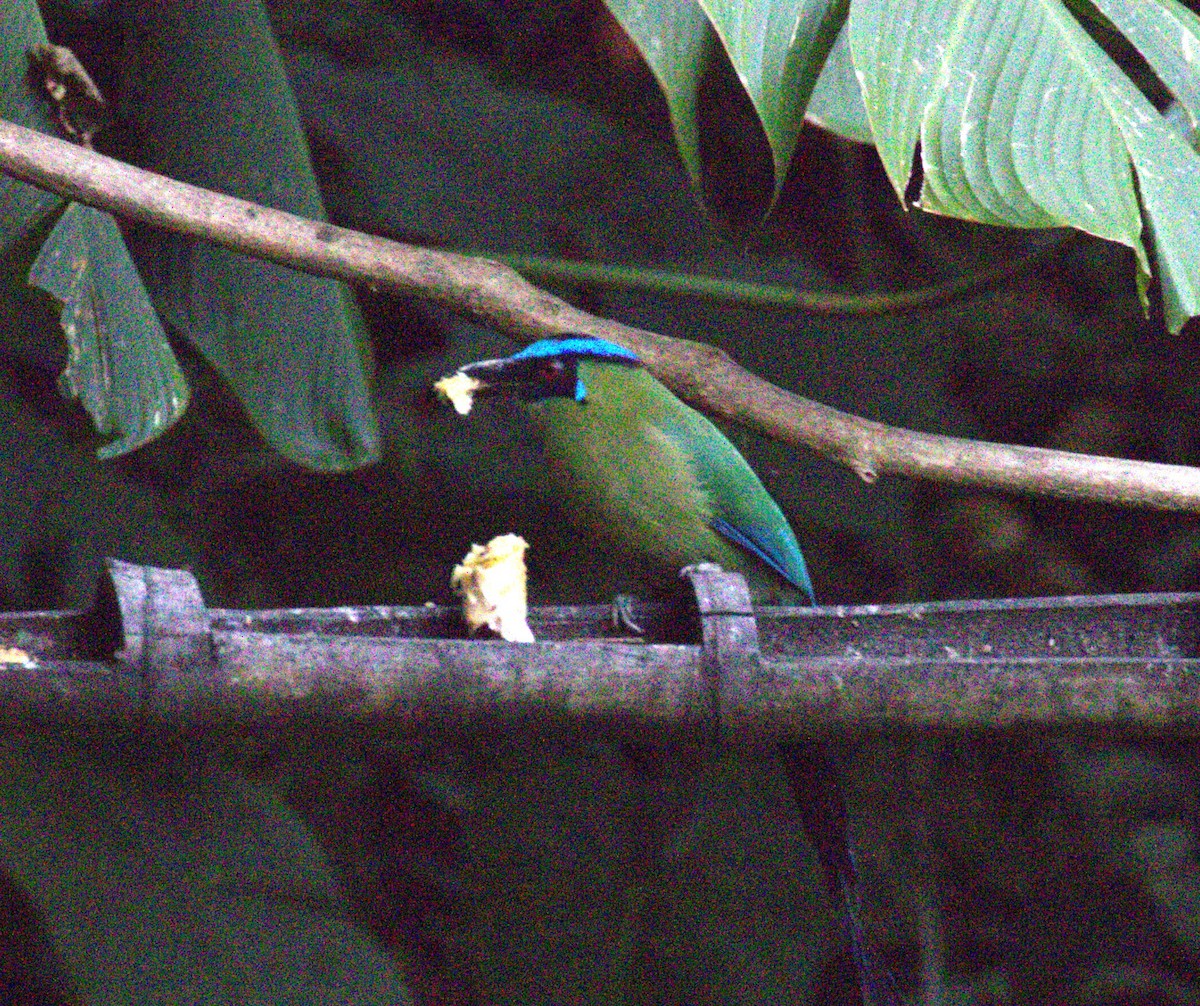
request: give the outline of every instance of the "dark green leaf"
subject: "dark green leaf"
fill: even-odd
[[[188,387],[116,224],[109,214],[72,202],[51,232],[30,271],[29,281],[64,303],[60,321],[68,344],[68,363],[60,379],[64,392],[81,399],[101,433],[118,437],[98,451],[100,458],[109,458],[131,451],[159,435],[183,414],[189,399]]]
[[[47,43],[47,37],[36,0],[5,0],[0,5],[0,118],[23,126],[52,134],[57,133],[44,96],[30,86],[28,52],[32,46]],[[62,205],[61,197],[0,174],[0,252],[5,251]]]
[[[1139,51],[1186,111],[1193,130],[1200,124],[1200,76],[1195,64],[1200,55],[1200,18],[1175,0],[1093,0],[1096,6]]]
[[[701,172],[696,105],[698,83],[704,67],[709,37],[708,23],[701,8],[692,0],[605,0],[609,10],[632,40],[652,71],[666,99],[678,148],[695,192],[701,192]]]
[[[276,449],[299,464],[326,472],[353,468],[379,459],[378,429],[369,389],[369,351],[362,322],[346,285],[240,255],[178,234],[145,233],[135,254],[162,317],[189,337],[235,391],[256,426]],[[130,29],[136,37],[138,73],[125,97],[125,110],[147,139],[147,167],[166,175],[319,220],[326,218],[293,96],[264,10],[258,0],[202,0],[198,3],[133,5],[141,20]]]
[[[101,765],[65,744],[10,736],[0,746],[0,852],[5,870],[25,888],[46,924],[53,948],[85,1003],[408,1003],[404,983],[387,955],[350,925],[344,900],[324,857],[298,819],[270,793],[210,765],[139,765],[133,755],[114,750],[119,768]]]
[[[1136,171],[1142,202],[1154,241],[1168,326],[1176,332],[1200,306],[1200,161],[1128,79],[1060,4],[1049,2],[1014,5],[998,0],[923,5],[912,0],[877,0],[855,4],[851,13],[851,46],[880,155],[897,192],[903,196],[908,184],[915,144],[920,137],[924,182],[920,199],[921,208],[979,222],[1024,227],[1071,226],[1128,246],[1135,254],[1143,297],[1150,270],[1130,164]]]
[[[775,170],[775,195],[782,187],[811,94],[846,16],[850,0],[699,0],[722,42],[737,73],[758,114],[771,148]]]
[[[868,144],[874,143],[862,95],[851,59],[848,22],[842,28],[817,81],[806,111],[806,119],[821,127],[847,139]]]

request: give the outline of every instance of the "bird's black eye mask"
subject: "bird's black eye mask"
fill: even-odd
[[[513,365],[526,371],[528,375],[520,384],[520,397],[526,401],[536,401],[560,397],[573,399],[581,403],[586,400],[586,390],[578,377],[578,357],[574,355],[557,355],[559,356],[537,357],[511,361]]]
[[[511,395],[527,402],[541,401],[556,398],[566,398],[582,404],[586,403],[588,391],[578,374],[580,358],[593,355],[566,351],[561,353],[510,357],[501,360],[485,361],[462,368],[463,373],[482,382],[476,394],[482,396]],[[608,362],[631,367],[641,366],[636,358],[604,355],[596,357]]]
[[[461,368],[461,373],[480,382],[474,393],[477,397],[511,397],[526,401],[536,401],[559,397],[583,400],[577,396],[578,386],[578,358],[573,356],[548,356],[521,359],[515,358],[483,361]]]

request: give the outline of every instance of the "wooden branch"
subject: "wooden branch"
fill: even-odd
[[[128,218],[202,238],[231,249],[309,272],[425,297],[472,316],[494,328],[526,340],[564,332],[580,332],[610,339],[637,351],[651,371],[685,399],[711,413],[742,423],[781,442],[807,446],[852,468],[867,482],[883,475],[903,475],[969,487],[1200,513],[1200,469],[950,438],[897,428],[842,412],[780,389],[743,369],[721,350],[699,343],[671,338],[588,314],[530,284],[512,269],[493,261],[409,245],[313,221],[166,178],[11,123],[0,121],[0,170],[26,182]]]

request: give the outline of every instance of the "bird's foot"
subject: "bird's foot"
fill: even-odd
[[[631,633],[638,636],[644,635],[646,630],[634,619],[632,613],[633,605],[636,600],[632,595],[620,593],[613,598],[611,617],[614,629]]]

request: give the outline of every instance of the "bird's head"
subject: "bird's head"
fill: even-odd
[[[475,397],[494,395],[515,397],[525,401],[565,398],[581,403],[587,400],[588,390],[579,373],[580,361],[593,361],[634,368],[641,366],[641,361],[632,351],[606,340],[584,335],[565,335],[538,341],[507,358],[479,361],[463,367],[454,374],[435,383],[434,388],[450,401],[461,415],[469,414]]]

